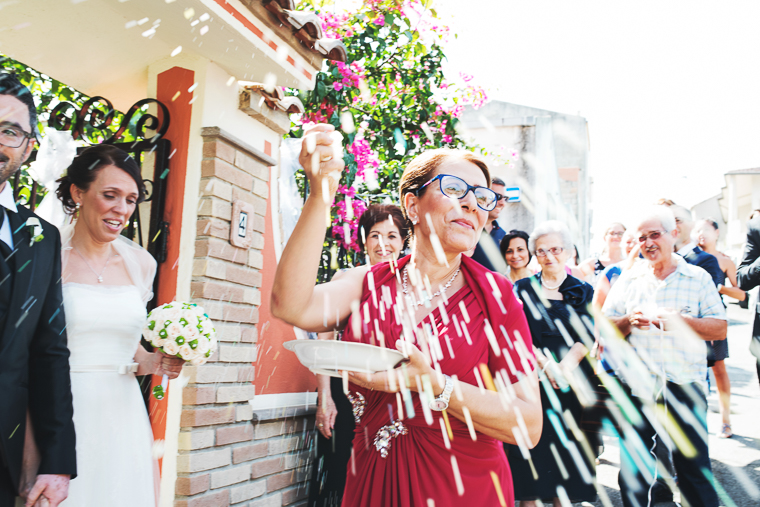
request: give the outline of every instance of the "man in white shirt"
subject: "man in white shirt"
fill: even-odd
[[[718,293],[706,271],[689,264],[673,252],[678,234],[674,215],[666,207],[656,206],[641,220],[636,230],[644,260],[622,274],[610,291],[602,311],[609,317],[633,348],[635,356],[619,350],[608,350],[620,368],[618,374],[643,420],[633,427],[638,435],[638,440],[630,434],[621,439],[621,446],[629,456],[637,456],[642,444],[653,455],[654,446],[663,438],[679,445],[671,450],[682,496],[694,507],[718,507],[718,499],[713,484],[707,443],[705,381],[707,370],[704,341],[725,339],[727,329],[726,314]],[[648,467],[655,463],[649,456],[639,456],[645,466],[634,467],[631,459],[622,459],[619,482],[624,507],[639,507],[652,505],[651,488],[658,473]],[[663,424],[662,413],[672,420],[672,424]]]

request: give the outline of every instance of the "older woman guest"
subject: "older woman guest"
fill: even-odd
[[[561,505],[558,490],[562,488],[572,502],[595,501],[597,492],[593,484],[594,466],[587,458],[579,441],[563,419],[563,414],[568,410],[579,424],[582,406],[572,389],[568,389],[567,379],[573,388],[584,381],[578,377],[592,378],[593,370],[585,357],[588,352],[586,344],[591,343],[592,329],[585,327],[576,316],[591,323],[587,308],[594,292],[590,285],[566,273],[565,264],[574,247],[568,228],[560,222],[550,221],[539,225],[530,236],[529,247],[542,267],[541,272],[530,278],[516,281],[515,291],[524,304],[523,308],[530,327],[534,350],[539,367],[546,372],[551,388],[544,382],[541,396],[544,415],[543,433],[536,447],[531,452],[532,466],[516,446],[506,446],[515,486],[515,495],[522,507],[535,506],[537,500],[553,499],[555,507]],[[532,465],[537,473],[537,479],[533,476]]]
[[[337,506],[341,504],[346,482],[347,465],[351,452],[351,443],[354,437],[355,421],[351,403],[344,392],[341,379],[324,375],[317,375],[318,387],[318,405],[316,417],[317,427],[320,434],[317,440],[317,458],[315,462],[310,490],[309,504],[322,507]],[[365,251],[370,267],[391,260],[396,261],[404,246],[408,230],[405,219],[399,207],[387,204],[371,204],[358,220],[357,242],[360,248]],[[334,331],[317,335],[319,339],[335,339],[340,337]],[[340,271],[333,277],[333,281],[338,281],[346,271]]]
[[[437,507],[461,505],[465,500],[473,505],[513,504],[512,479],[500,442],[519,443],[526,449],[539,440],[542,419],[533,356],[529,349],[527,323],[508,281],[461,254],[473,248],[490,211],[496,204],[496,195],[490,188],[490,173],[484,160],[469,151],[435,150],[420,155],[409,164],[400,180],[401,207],[413,228],[412,255],[400,259],[397,264],[383,263],[348,271],[341,279],[314,287],[326,228],[324,218],[335,193],[344,163],[334,155],[330,125],[318,125],[307,133],[300,159],[310,183],[311,192],[278,267],[272,295],[272,313],[286,321],[307,330],[322,331],[326,300],[330,302],[329,316],[338,315],[339,324],[348,320],[343,339],[397,348],[407,353],[410,361],[397,371],[368,375],[349,371],[350,390],[356,401],[357,423],[343,506],[426,506],[431,499]],[[359,302],[357,314],[350,315],[353,302]]]
[[[512,230],[501,239],[500,250],[508,266],[508,270],[507,275],[513,284],[518,280],[532,276],[533,272],[528,266],[532,258],[531,254],[528,248],[529,235],[526,232],[518,230]]]

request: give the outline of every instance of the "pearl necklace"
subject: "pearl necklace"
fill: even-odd
[[[431,301],[442,293],[445,293],[446,291],[453,283],[460,271],[460,267],[458,267],[454,274],[442,288],[442,289],[436,292],[430,296],[429,300]],[[409,295],[408,282],[408,267],[405,267],[403,271],[402,288],[403,293],[408,296]],[[415,297],[412,300],[416,306],[422,306],[426,301],[417,301]]]
[[[541,283],[544,288],[548,290],[557,290],[563,284],[567,277],[567,273],[565,273],[565,275],[558,285],[552,287],[552,286],[547,285],[544,281],[544,277],[542,275],[541,279]]]

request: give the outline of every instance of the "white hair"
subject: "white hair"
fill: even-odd
[[[637,222],[637,227],[644,222],[651,220],[657,220],[662,226],[664,230],[668,233],[676,229],[676,221],[672,210],[668,206],[660,205],[653,205],[641,211],[639,220]]]
[[[556,234],[560,236],[565,250],[570,251],[574,248],[574,243],[570,232],[567,226],[562,222],[554,220],[550,220],[540,224],[534,229],[529,238],[528,246],[531,253],[535,255],[536,247],[536,242],[542,237],[549,234]]]

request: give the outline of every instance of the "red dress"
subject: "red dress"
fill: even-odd
[[[471,439],[467,425],[452,416],[448,417],[453,437],[447,450],[441,423],[442,413],[433,411],[433,422],[428,426],[417,393],[412,393],[414,416],[410,417],[405,405],[400,415],[396,394],[372,391],[350,384],[349,389],[355,415],[363,411],[357,423],[342,506],[346,507],[365,506],[429,507],[428,499],[433,499],[435,507],[470,505],[474,507],[499,506],[501,501],[494,479],[498,482],[505,505],[514,506],[511,472],[500,441],[477,432],[477,441]],[[489,271],[463,255],[460,276],[465,276],[465,287],[450,295],[446,310],[449,320],[447,325],[438,308],[421,322],[414,333],[422,333],[422,325],[434,322],[440,347],[431,339],[433,352],[444,374],[455,375],[463,382],[478,386],[474,370],[484,363],[495,379],[498,371],[509,383],[515,383],[525,367],[534,368],[530,332],[520,303],[513,295],[511,283],[503,276]],[[404,329],[391,302],[397,301],[396,276],[387,262],[373,267],[365,281],[361,303],[362,336],[354,337],[352,323],[348,322],[343,339],[393,347]],[[497,356],[485,330],[486,318],[490,323],[501,353]],[[458,469],[462,486],[460,490],[455,479],[454,465]],[[398,264],[400,274],[410,257],[405,257]],[[460,310],[460,302],[464,303],[469,324]],[[498,288],[500,303],[494,295],[494,286]],[[493,285],[485,273],[492,277]]]

